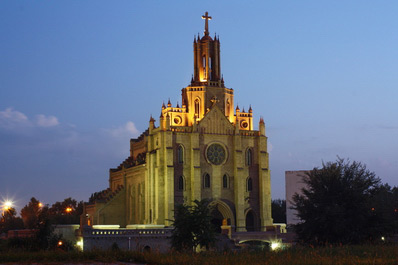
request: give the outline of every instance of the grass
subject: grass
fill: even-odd
[[[0,263],[58,263],[60,264],[65,263],[100,262],[104,263],[121,262],[132,262],[163,265],[168,264],[210,265],[259,264],[288,264],[297,265],[301,264],[310,265],[315,264],[326,265],[331,264],[335,265],[368,264],[398,264],[398,246],[384,245],[366,245],[362,246],[338,246],[317,248],[303,247],[294,247],[276,252],[265,251],[253,252],[243,252],[235,253],[231,252],[219,253],[214,252],[190,253],[170,253],[166,254],[156,253],[146,253],[122,251],[89,251],[83,252],[73,251],[69,252],[57,251],[26,252],[10,251],[6,251],[0,252]]]

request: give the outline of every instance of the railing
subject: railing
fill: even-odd
[[[83,232],[84,236],[87,237],[143,237],[170,237],[172,233],[172,228],[152,229],[93,229],[89,227],[88,228],[86,227]]]

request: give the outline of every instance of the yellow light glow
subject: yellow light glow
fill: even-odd
[[[275,251],[276,250],[280,248],[281,246],[280,242],[272,242],[271,245],[271,250]]]
[[[80,250],[83,250],[83,240],[79,240],[79,242],[78,240],[76,244],[77,246]]]
[[[63,242],[62,241],[58,241],[58,246],[62,246],[63,244]]]
[[[72,212],[72,208],[70,207],[68,207],[64,210],[68,213]]]
[[[3,207],[4,211],[7,211],[12,208],[13,204],[13,202],[11,201],[7,201],[9,200],[5,201]]]
[[[38,207],[41,207],[39,208],[43,207],[43,204],[41,202],[39,202]]]

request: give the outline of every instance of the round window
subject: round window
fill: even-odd
[[[208,161],[215,165],[219,165],[223,163],[226,157],[226,153],[225,150],[222,145],[218,144],[212,144],[207,148],[207,152],[206,153]]]

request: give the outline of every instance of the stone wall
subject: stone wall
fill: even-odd
[[[170,250],[171,246],[171,236],[172,230],[171,228],[153,229],[94,229],[86,225],[83,229],[83,247],[84,251],[89,250],[98,249],[107,250],[117,245],[119,249],[135,251],[156,251],[164,253]]]

